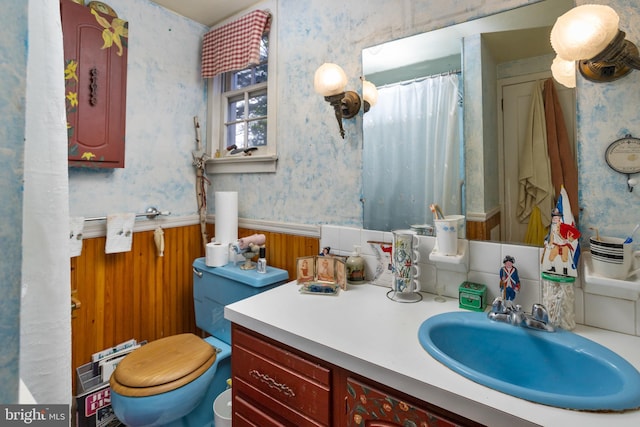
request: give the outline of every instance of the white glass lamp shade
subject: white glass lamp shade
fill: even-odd
[[[330,63],[324,63],[316,70],[314,78],[314,87],[316,92],[326,97],[343,93],[347,84],[347,76],[341,67],[336,64]]]
[[[363,99],[368,102],[370,106],[374,106],[378,99],[378,92],[376,86],[371,82],[363,79]]]
[[[574,88],[576,85],[576,71],[575,62],[563,59],[559,56],[556,56],[552,63],[551,68],[552,74],[555,80],[561,84],[569,88]]]
[[[611,7],[604,5],[587,4],[573,8],[558,18],[551,31],[551,44],[558,55],[564,59],[573,61],[577,60],[590,59],[598,54],[614,39],[618,32],[619,16]]]

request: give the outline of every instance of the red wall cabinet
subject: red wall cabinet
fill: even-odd
[[[65,98],[67,117],[69,166],[82,166],[102,168],[123,168],[125,163],[125,134],[128,22],[68,0],[60,0],[63,35],[65,70]]]

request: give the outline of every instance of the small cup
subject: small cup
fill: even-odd
[[[392,264],[395,274],[400,274],[402,277],[407,278],[411,277],[410,269],[415,266],[419,260],[420,256],[418,249],[419,243],[419,238],[415,231],[409,230],[393,230],[392,259]]]
[[[419,265],[415,264],[409,265],[394,265],[393,268],[394,275],[396,278],[407,279],[418,279],[420,276],[420,269]]]
[[[444,255],[457,255],[458,223],[458,218],[454,219],[446,219],[434,220],[436,231],[436,240],[438,252]]]
[[[458,239],[464,239],[466,236],[466,227],[465,216],[463,215],[445,215],[444,219],[446,220],[453,219],[457,221],[458,228],[457,232],[458,236],[457,235]]]
[[[624,239],[612,237],[606,237],[602,236],[598,239],[592,236],[590,239],[591,260],[594,273],[604,277],[615,279],[623,280],[639,272],[640,269],[632,270],[634,259],[640,256],[640,251],[632,252],[633,243],[624,243]]]
[[[406,278],[394,277],[394,281],[391,289],[397,293],[405,294],[408,293],[412,293],[421,291],[420,283],[417,277],[411,278]]]

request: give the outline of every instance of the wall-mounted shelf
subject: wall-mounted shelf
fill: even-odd
[[[433,250],[429,255],[429,261],[440,264],[442,268],[447,269],[447,265],[452,267],[457,266],[461,266],[465,271],[468,269],[469,261],[469,242],[465,239],[458,239],[458,247],[456,255],[445,255],[439,252],[438,249],[437,240]],[[459,268],[453,268],[456,270]]]
[[[640,298],[640,279],[637,275],[633,276],[628,280],[613,279],[601,276],[593,272],[591,261],[591,255],[589,251],[582,254],[584,270],[584,282],[583,286],[586,293],[627,300],[636,301]]]

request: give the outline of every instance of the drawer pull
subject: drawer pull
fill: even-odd
[[[279,383],[269,376],[258,371],[254,369],[254,370],[249,371],[249,375],[253,378],[258,380],[264,383],[271,388],[275,389],[280,392],[289,397],[295,397],[294,391],[289,387],[284,384]]]

